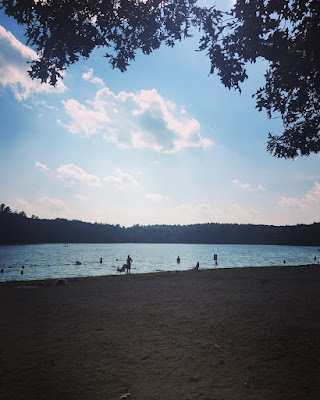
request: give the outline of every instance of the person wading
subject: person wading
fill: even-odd
[[[130,255],[128,255],[127,260],[127,274],[130,273],[131,273],[131,264],[133,260],[131,259]]]

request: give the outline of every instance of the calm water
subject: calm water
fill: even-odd
[[[309,264],[320,261],[320,253],[316,247],[296,246],[239,245],[149,244],[69,244],[67,248],[62,244],[42,244],[35,245],[0,246],[0,269],[4,268],[4,272],[0,274],[0,281],[19,280],[27,280],[53,278],[109,275],[116,274],[116,267],[120,267],[126,262],[126,258],[129,253],[133,260],[132,267],[132,273],[143,273],[167,270],[187,270],[195,266],[198,260],[200,264],[200,269],[214,268],[214,254],[218,255],[218,268],[239,267],[282,265],[285,258],[287,265]],[[175,263],[178,255],[182,258],[180,264]],[[24,275],[21,275],[22,266],[24,266]],[[80,261],[81,265],[76,265],[76,261]],[[102,256],[102,265],[99,261]],[[317,261],[313,261],[316,256]]]

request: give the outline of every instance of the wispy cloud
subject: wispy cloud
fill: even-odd
[[[228,210],[223,219],[222,222],[234,223],[234,222],[246,224],[248,223],[259,224],[264,223],[264,218],[259,211],[252,207],[248,208],[242,206],[237,203],[234,203]]]
[[[315,182],[313,188],[309,191],[302,197],[281,197],[278,203],[280,207],[289,208],[297,208],[303,210],[308,210],[313,211],[314,215],[320,211],[320,183]],[[320,220],[320,215],[319,218]]]
[[[163,200],[168,200],[171,198],[168,196],[163,195],[156,193],[148,193],[147,195],[146,193],[146,198],[153,201],[158,202],[162,201]]]
[[[87,201],[90,199],[88,198],[90,197],[79,194],[76,194],[75,196],[78,200],[83,201]]]
[[[99,86],[104,86],[104,83],[102,79],[94,76],[93,74],[93,70],[91,67],[88,72],[82,74],[82,78],[94,84],[101,85]]]
[[[13,209],[19,211],[23,211],[27,213],[29,213],[30,209],[30,205],[26,200],[22,199],[18,199],[14,202],[13,207]]]
[[[252,185],[248,183],[242,183],[237,179],[235,179],[231,182],[235,185],[242,188],[243,189],[251,191],[263,191],[265,190],[263,186],[259,184],[257,185]]]
[[[72,133],[83,133],[88,136],[99,134],[106,140],[124,148],[150,148],[158,152],[169,153],[174,153],[184,148],[193,147],[206,148],[214,144],[210,138],[202,138],[200,134],[200,123],[195,119],[189,119],[185,111],[178,111],[174,103],[165,100],[155,89],[149,90],[142,90],[136,94],[123,92],[115,94],[106,87],[97,92],[94,101],[87,101],[86,105],[80,103],[73,98],[63,102],[65,111],[69,118],[69,123],[57,122]]]
[[[179,206],[168,209],[166,213],[167,214],[165,220],[171,223],[178,224],[191,224],[198,223],[215,222],[219,219],[220,211],[214,208],[210,204],[204,203],[199,203],[197,204],[180,204]]]
[[[35,163],[35,167],[45,171],[49,171],[49,169],[46,165],[39,163],[41,162],[36,161]]]
[[[70,211],[68,207],[62,199],[45,196],[41,196],[37,202],[38,206],[36,204],[36,214],[44,215],[48,215],[52,218],[54,218],[58,216],[56,215],[61,215],[66,218],[71,215]]]
[[[159,160],[155,160],[151,162],[151,165],[160,165],[160,161]]]
[[[33,61],[38,59],[38,55],[30,48],[24,45],[18,40],[8,31],[4,27],[0,25],[0,85],[10,87],[18,101],[27,99],[30,96],[34,94],[45,93],[60,93],[66,90],[66,87],[60,79],[55,87],[45,83],[41,84],[40,80],[36,79],[31,79],[27,72],[29,66],[27,61]]]
[[[94,187],[100,186],[100,179],[96,176],[87,174],[84,170],[77,166],[73,164],[62,165],[57,168],[58,178],[62,179],[68,186],[74,186],[75,182],[79,182],[88,186],[96,186]]]
[[[125,189],[129,187],[135,187],[140,186],[138,182],[133,176],[128,173],[123,172],[119,167],[115,171],[114,175],[107,176],[103,178],[103,181],[112,184],[116,189],[121,190]]]
[[[225,209],[214,208],[210,203],[196,203],[194,204],[183,204],[168,210],[164,219],[170,223],[183,224],[208,223],[212,222],[219,223],[263,223],[263,216],[256,210],[253,208],[245,208],[236,203]]]
[[[98,176],[89,174],[80,167],[74,164],[61,164],[57,169],[57,177],[63,181],[66,186],[74,186],[77,182],[90,187],[101,187],[102,183],[107,183],[112,185],[115,189],[120,190],[125,189],[129,187],[135,187],[140,186],[138,182],[131,174],[124,172],[119,168],[115,169],[114,174],[101,178]],[[49,170],[46,166],[38,162],[36,162],[35,166],[44,170]],[[80,200],[88,200],[88,197],[79,194],[75,194],[75,197]]]
[[[284,216],[287,214],[291,222],[289,223],[307,223],[320,222],[320,183],[315,181],[313,188],[306,192],[304,196],[296,197],[281,197],[278,203],[282,211],[281,211]]]
[[[57,108],[53,106],[46,104],[48,103],[44,100],[37,99],[33,99],[33,104],[38,107],[42,109],[57,110]]]

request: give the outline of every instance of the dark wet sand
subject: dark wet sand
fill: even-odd
[[[250,268],[177,273],[167,273],[68,280],[68,286],[57,286],[52,283],[50,287],[22,288],[17,286],[36,285],[32,282],[0,284],[1,317],[0,322],[0,398],[35,400],[91,399],[182,400],[194,399],[217,400],[229,400],[320,399],[320,266]]]

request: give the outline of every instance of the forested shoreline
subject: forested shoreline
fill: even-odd
[[[0,244],[60,243],[163,243],[242,244],[294,245],[307,245],[320,246],[320,223],[314,223],[309,225],[281,226],[245,224],[232,224],[210,223],[187,225],[135,225],[127,228],[116,225],[97,223],[90,223],[77,220],[70,220],[58,218],[53,220],[47,219],[40,219],[34,215],[30,218],[23,212],[12,212],[10,208],[1,203],[0,210]]]

